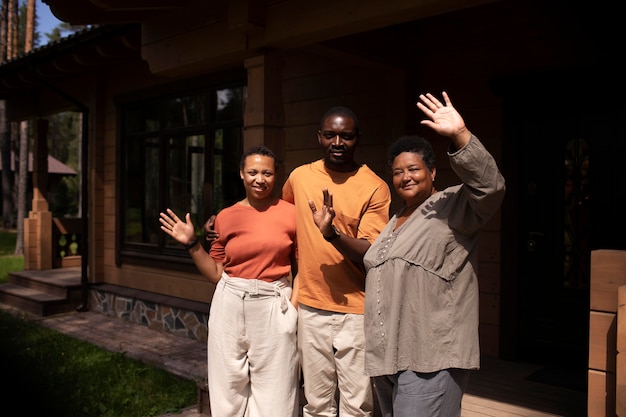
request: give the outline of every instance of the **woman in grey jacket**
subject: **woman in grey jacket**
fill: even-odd
[[[436,172],[434,152],[429,142],[417,136],[402,137],[392,144],[389,153],[393,185],[405,204],[392,218],[365,255],[364,262],[367,272],[365,298],[366,373],[372,377],[384,417],[458,417],[461,413],[461,401],[471,371],[480,367],[479,334],[479,292],[477,276],[477,232],[495,213],[501,205],[505,189],[504,180],[493,158],[478,139],[466,127],[463,119],[452,105],[447,93],[443,92],[444,104],[431,94],[421,95],[417,106],[427,117],[422,123],[441,135],[449,137],[452,143],[448,152],[451,167],[463,183],[438,191],[434,185]]]

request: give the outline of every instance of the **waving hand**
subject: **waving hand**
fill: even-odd
[[[448,95],[445,91],[441,93],[446,104],[443,103],[430,93],[422,94],[419,97],[420,101],[417,103],[417,107],[428,117],[420,122],[422,124],[429,127],[439,134],[451,138],[457,149],[462,148],[469,140],[471,136],[470,131],[466,128],[464,120],[452,104]]]

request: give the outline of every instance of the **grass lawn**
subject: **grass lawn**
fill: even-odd
[[[161,369],[87,343],[41,326],[35,322],[15,316],[5,311],[0,311],[0,364],[4,386],[2,393],[3,402],[2,409],[10,412],[6,415],[25,415],[55,417],[148,417],[178,411],[197,402],[196,382],[180,378]]]
[[[16,233],[15,231],[0,229],[0,283],[6,283],[8,279],[8,272],[21,271],[24,269],[24,256],[14,256],[16,237]]]
[[[0,229],[0,256],[11,255],[14,253],[16,240],[16,231],[4,229]]]
[[[180,378],[164,370],[68,336],[42,326],[24,316],[0,310],[0,367],[3,383],[1,414],[55,417],[151,417],[174,412],[197,403],[196,382]],[[23,256],[14,256],[15,232],[0,230],[0,283],[7,282],[8,272],[24,270]]]

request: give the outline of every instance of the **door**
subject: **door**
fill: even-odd
[[[503,281],[510,277],[512,283],[505,283],[501,304],[510,310],[502,316],[502,357],[554,367],[577,369],[584,378],[588,363],[589,291],[589,263],[593,237],[592,222],[597,202],[593,171],[597,166],[594,160],[594,148],[601,149],[605,140],[599,133],[577,94],[583,94],[577,76],[560,73],[556,76],[542,75],[506,81],[502,86],[505,121],[504,158],[508,205],[503,211]],[[537,94],[549,92],[548,100],[537,100]],[[504,340],[509,336],[513,342]]]
[[[580,129],[562,127],[576,125],[576,114],[556,118],[552,115],[528,121],[523,129],[527,138],[518,153],[519,204],[519,238],[517,250],[519,255],[519,344],[520,359],[546,365],[587,368],[589,300],[590,231],[589,226],[592,191],[589,174],[590,153],[588,136]]]

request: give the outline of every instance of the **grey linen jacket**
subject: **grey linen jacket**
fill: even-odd
[[[392,217],[387,225],[365,255],[364,262],[367,271],[365,298],[365,354],[366,372],[369,376],[392,375],[405,370],[426,373],[449,368],[478,369],[480,365],[479,334],[479,291],[477,275],[477,247],[478,231],[499,210],[505,191],[504,180],[493,158],[478,139],[474,135],[463,149],[447,152],[451,166],[463,184],[449,187],[432,195],[394,232],[397,214]]]

